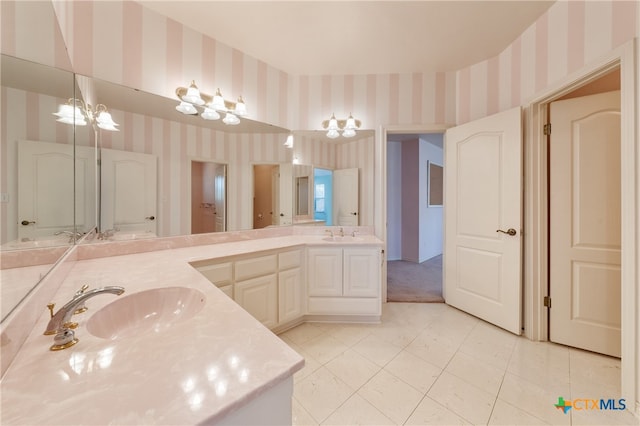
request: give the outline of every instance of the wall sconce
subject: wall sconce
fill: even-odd
[[[351,114],[349,116],[346,120],[340,120],[336,119],[335,114],[332,114],[331,118],[322,122],[322,126],[327,132],[326,136],[332,139],[339,137],[341,131],[343,137],[352,137],[356,135],[356,130],[360,128],[361,123],[360,120],[355,120]]]
[[[85,104],[82,100],[70,98],[65,104],[59,105],[58,113],[51,113],[59,118],[56,121],[68,124],[74,124],[79,126],[83,126],[87,125],[87,120],[90,122],[95,122],[98,127],[105,130],[114,131],[119,131],[118,124],[114,122],[111,115],[104,104],[97,104],[94,110],[90,104]]]
[[[208,120],[217,120],[221,118],[220,113],[226,114],[222,121],[228,125],[236,125],[240,123],[240,119],[237,117],[247,115],[246,105],[243,100],[242,96],[238,97],[237,103],[223,99],[219,88],[213,96],[200,92],[200,91],[193,80],[188,88],[182,87],[176,88],[176,95],[180,100],[180,104],[176,106],[176,110],[187,115],[198,115],[198,107],[203,110],[200,114],[201,118]]]

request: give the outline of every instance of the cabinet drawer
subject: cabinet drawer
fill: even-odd
[[[278,254],[279,270],[285,270],[298,267],[301,265],[301,250],[295,250],[291,251],[283,252]]]
[[[203,266],[197,268],[198,271],[203,275],[210,281],[218,287],[226,286],[232,283],[232,264],[229,262],[220,264]]]
[[[263,256],[250,259],[242,260],[235,262],[235,281],[238,281],[260,276],[276,273],[277,269],[277,258],[275,254],[271,255]]]

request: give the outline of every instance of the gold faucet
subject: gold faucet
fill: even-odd
[[[64,349],[75,345],[78,341],[74,334],[74,330],[78,324],[70,321],[71,316],[81,307],[84,306],[84,302],[88,299],[100,294],[109,293],[119,295],[124,292],[124,288],[119,286],[110,286],[86,291],[82,289],[75,293],[74,297],[54,314],[53,311],[56,304],[50,303],[47,306],[52,316],[43,335],[51,335],[55,334],[54,343],[49,349],[53,351]]]

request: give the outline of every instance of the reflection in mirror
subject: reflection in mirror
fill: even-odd
[[[253,164],[253,171],[254,180],[253,225],[253,229],[263,228],[269,226],[280,226],[292,224],[292,193],[291,182],[292,166],[289,162],[279,164]]]
[[[119,132],[99,131],[99,144],[102,157],[101,181],[100,229],[105,241],[148,237],[155,235],[162,237],[190,234],[194,232],[207,232],[194,223],[201,210],[206,211],[209,221],[220,212],[217,228],[229,231],[253,228],[252,203],[252,163],[291,164],[291,151],[283,145],[289,130],[243,118],[239,125],[226,125],[220,120],[205,120],[197,115],[186,115],[176,111],[177,100],[147,93],[96,79],[90,79],[94,101],[107,105],[114,121],[120,124]],[[219,206],[215,206],[216,215],[212,215],[215,200],[196,201],[194,196],[194,162],[213,163],[224,166],[224,181],[220,177],[213,185],[225,189],[217,192]],[[122,178],[105,176],[105,163],[104,153],[113,151],[122,156],[144,155],[157,166],[155,172],[149,171],[152,166],[129,167]],[[141,198],[131,195],[132,186],[148,195],[154,190],[144,188],[143,179],[157,189],[156,201],[144,206]],[[138,204],[136,210],[123,212],[119,205],[131,202],[135,199]],[[119,193],[119,188],[125,189],[125,181],[130,190]],[[111,188],[104,187],[111,179]],[[140,231],[145,222],[149,227]]]
[[[293,224],[318,224],[352,226],[373,226],[374,151],[373,147],[375,135],[373,130],[359,130],[355,137],[330,139],[321,131],[294,131],[294,179],[292,183],[296,196],[294,201],[296,214]],[[299,193],[298,178],[308,176],[309,204],[309,214],[299,214]]]
[[[295,205],[296,207],[296,216],[305,216],[309,215],[309,199],[310,201],[309,192],[310,192],[309,188],[309,176],[304,176],[302,177],[297,177],[295,185],[296,193],[295,191],[296,201]]]
[[[192,216],[191,223],[191,234],[215,232],[222,232],[226,231],[226,165],[218,163],[205,161],[194,161],[191,162],[191,212]]]
[[[1,61],[2,118],[1,147],[1,201],[0,248],[3,252],[2,267],[2,306],[3,320],[30,289],[37,284],[62,254],[74,241],[74,126],[58,123],[54,114],[60,104],[74,98],[74,75],[70,72],[27,61],[2,54]],[[20,251],[9,255],[7,251]]]

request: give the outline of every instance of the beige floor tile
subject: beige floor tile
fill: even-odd
[[[546,425],[546,422],[518,408],[499,399],[498,398],[495,405],[490,419],[488,425],[505,425],[509,426],[526,425]]]
[[[460,351],[472,356],[476,359],[487,363],[502,370],[506,370],[509,361],[515,346],[518,336],[498,328],[490,324],[480,321],[469,334],[460,347]]]
[[[357,425],[394,425],[395,423],[383,414],[371,404],[357,394],[354,394],[328,418],[322,423],[325,425],[344,425],[348,426]]]
[[[382,412],[387,417],[397,424],[402,424],[406,421],[423,397],[423,394],[401,380],[384,370],[382,370],[362,387],[357,393]]]
[[[522,337],[517,342],[507,368],[507,371],[534,383],[544,387],[561,383],[569,383],[570,364],[569,363],[569,348],[562,346],[545,342],[534,342]]]
[[[429,363],[406,351],[402,351],[391,361],[384,367],[385,370],[412,386],[417,390],[424,394],[426,393],[441,373],[442,369],[430,363]]]
[[[445,370],[463,380],[497,397],[505,372],[476,358],[459,351],[454,356],[447,366]]]
[[[288,330],[285,332],[280,334],[279,337],[283,338],[287,341],[289,341],[297,345],[308,341],[321,335],[325,333],[325,330],[316,326],[315,324],[311,323],[303,323],[303,324]]]
[[[620,394],[620,360],[547,342],[532,342],[523,337],[518,337],[444,304],[389,303],[383,305],[382,324],[372,325],[325,323],[304,324],[281,334],[282,339],[305,358],[306,366],[294,375],[293,423],[297,425],[336,424],[406,424],[410,425],[447,424],[513,424],[638,425],[637,419],[629,411],[601,410],[597,411],[573,410],[566,414],[555,407],[558,397],[571,398],[618,399]]]
[[[427,396],[426,395],[409,418],[405,424],[418,426],[423,425],[469,425],[471,424],[450,410]]]
[[[402,348],[391,343],[375,335],[371,334],[366,337],[353,346],[352,349],[354,350],[371,361],[382,367],[394,358],[402,349]]]
[[[340,341],[330,335],[325,333],[306,342],[300,344],[302,351],[310,355],[320,363],[324,365],[328,362],[348,349],[348,347]]]
[[[472,385],[445,371],[438,379],[431,388],[427,395],[447,408],[466,420],[474,424],[486,424],[490,417],[493,406],[495,402],[495,396]]]
[[[366,358],[353,350],[349,349],[326,364],[326,367],[355,391],[357,390],[374,376],[379,371],[381,367]]]
[[[317,426],[318,422],[309,414],[295,398],[292,398],[292,426]]]
[[[499,393],[498,398],[526,412],[551,424],[566,425],[570,424],[571,416],[558,409],[553,405],[557,403],[559,396],[570,400],[570,385],[567,383],[561,383],[541,385],[531,382],[508,372],[505,377]]]
[[[405,348],[405,350],[420,358],[441,368],[445,368],[446,366],[457,351],[457,346],[453,346],[433,335],[425,330],[413,341]]]
[[[295,384],[294,389],[294,396],[300,404],[313,418],[316,422],[321,423],[349,398],[353,394],[353,390],[325,367],[321,367],[309,376]]]

